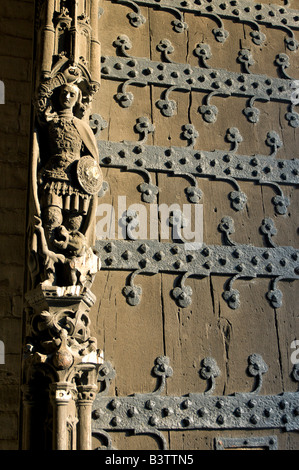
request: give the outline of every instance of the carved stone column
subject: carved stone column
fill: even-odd
[[[97,384],[97,373],[103,357],[90,333],[89,312],[96,299],[91,290],[94,278],[101,266],[100,260],[95,252],[95,218],[98,196],[103,180],[95,137],[89,125],[92,99],[99,86],[100,66],[100,45],[97,35],[97,22],[98,0],[40,0],[37,4],[37,45],[36,63],[40,65],[36,78],[36,92],[30,187],[30,202],[28,224],[28,278],[26,298],[26,348],[23,367],[24,398],[23,431],[24,448],[28,449],[38,446],[60,450],[76,449],[77,433],[76,426],[78,421],[79,437],[79,448],[90,449],[91,435],[90,414]],[[34,399],[28,399],[28,390],[34,394]]]
[[[78,398],[77,402],[79,427],[78,432],[78,450],[91,450],[92,446],[92,441],[91,416],[93,403],[96,396],[97,387],[94,385],[83,385],[78,387]]]
[[[70,448],[69,444],[68,427],[68,417],[70,410],[70,403],[72,399],[72,394],[75,390],[75,387],[69,383],[58,382],[50,385],[51,399],[53,407],[53,450],[66,450]]]

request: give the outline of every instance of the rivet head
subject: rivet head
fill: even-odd
[[[141,259],[139,263],[142,268],[145,268],[147,265],[149,261],[147,258],[143,258],[145,259]]]
[[[138,74],[139,73],[133,70],[132,70],[128,72],[128,76],[132,78],[135,78]]]
[[[234,415],[237,417],[241,417],[242,413],[241,407],[240,409],[239,407],[234,410]]]
[[[231,156],[227,154],[226,153],[223,157],[223,161],[228,162],[232,161],[231,160]]]
[[[113,410],[117,409],[120,405],[120,404],[117,400],[113,399],[109,404],[110,408]]]
[[[257,417],[259,416],[253,415],[250,417],[250,422],[253,424],[257,424],[259,418]]]
[[[281,400],[279,403],[279,408],[283,410],[284,409],[286,408],[287,404],[288,403],[284,400]]]
[[[283,423],[288,423],[289,420],[288,419],[287,415],[283,415],[281,419]]]
[[[219,415],[216,420],[217,424],[221,425],[224,424],[224,417],[221,415]]]
[[[191,417],[186,417],[182,419],[181,424],[183,427],[187,427],[191,425],[193,421]]]
[[[256,401],[254,400],[249,400],[247,404],[249,408],[254,408],[256,404]]]
[[[270,262],[266,267],[266,269],[268,272],[272,272],[273,268],[273,266]]]
[[[171,408],[163,408],[162,413],[163,411],[163,414],[165,417],[170,416],[174,413],[173,409]]]
[[[126,158],[128,155],[126,151],[125,150],[121,150],[120,152],[119,150],[119,156],[122,158]]]
[[[95,420],[99,419],[101,415],[100,411],[98,410],[94,410],[92,413],[92,418]]]
[[[155,416],[151,416],[149,419],[149,424],[152,426],[156,426],[158,423],[158,418]]]
[[[149,410],[150,410],[154,409],[155,405],[155,402],[152,400],[147,400],[145,403],[145,408]]]
[[[192,402],[188,399],[187,399],[183,401],[181,405],[183,409],[187,409],[191,406]]]
[[[181,268],[182,264],[183,264],[181,260],[177,260],[176,262],[175,260],[174,267],[177,269]]]
[[[132,407],[128,409],[127,414],[130,417],[132,417],[138,414],[138,411],[136,407]]]
[[[210,252],[208,248],[204,248],[201,253],[204,255],[202,256],[209,256]]]
[[[264,414],[266,417],[270,417],[271,413],[272,413],[272,409],[271,408],[267,408],[264,410]]]
[[[161,251],[157,251],[159,252],[155,253],[155,258],[158,260],[162,260],[162,258],[166,255]]]
[[[141,253],[145,253],[148,249],[147,245],[146,244],[142,244],[141,246],[140,244],[139,250]]]
[[[197,413],[199,417],[203,417],[206,413],[207,412],[205,408],[200,408]]]
[[[126,250],[122,255],[122,257],[126,260],[127,260],[131,257],[132,253],[128,250]]]
[[[103,159],[103,163],[108,164],[110,164],[112,160],[111,156],[107,156],[107,157]]]
[[[114,427],[118,426],[120,425],[122,420],[121,419],[120,417],[116,416],[112,418],[111,423]]]
[[[116,260],[115,257],[111,256],[107,258],[106,257],[105,261],[108,266],[112,265]]]

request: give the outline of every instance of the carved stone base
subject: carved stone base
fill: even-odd
[[[96,339],[90,336],[90,327],[89,311],[95,301],[95,297],[89,289],[78,286],[59,287],[55,286],[45,286],[40,284],[37,288],[27,294],[27,338],[23,369],[24,373],[23,401],[24,405],[24,447],[28,449],[35,448],[34,443],[37,435],[39,444],[42,448],[65,449],[77,449],[77,441],[80,449],[86,449],[90,447],[90,418],[92,402],[96,395],[98,370],[103,361],[103,353],[97,349]],[[38,416],[48,417],[45,424]]]

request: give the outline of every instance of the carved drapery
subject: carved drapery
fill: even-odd
[[[94,227],[98,194],[102,185],[102,177],[95,137],[89,125],[92,99],[100,84],[99,69],[100,49],[97,30],[98,0],[81,1],[77,0],[42,0],[37,3],[36,34],[37,40],[36,63],[41,65],[36,72],[35,118],[32,149],[28,230],[28,278],[26,298],[26,343],[23,368],[23,448],[28,449],[36,447],[59,449],[90,449],[91,422],[91,405],[95,395],[97,370],[102,361],[102,354],[98,349],[96,339],[91,336],[89,312],[95,301],[95,295],[90,290],[95,276],[100,268],[100,260],[94,251],[95,234]]]

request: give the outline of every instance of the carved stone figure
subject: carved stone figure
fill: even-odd
[[[93,276],[99,269],[99,261],[92,249],[94,242],[94,226],[97,195],[103,183],[102,173],[98,163],[98,153],[94,135],[90,127],[82,118],[84,108],[82,91],[86,84],[79,71],[71,67],[41,85],[38,106],[38,127],[35,134],[32,173],[32,189],[34,204],[34,210],[32,216],[32,242],[30,262],[33,284],[41,282],[45,285],[84,285],[91,282]]]
[[[97,373],[104,355],[97,347],[97,340],[91,335],[89,312],[97,299],[90,290],[95,274],[100,270],[100,261],[93,249],[95,242],[95,220],[98,195],[103,184],[95,136],[89,124],[92,98],[100,86],[101,69],[100,65],[101,55],[98,37],[98,0],[37,0],[36,42],[35,55],[36,73],[36,86],[35,115],[31,161],[30,199],[28,218],[28,261],[29,273],[26,285],[25,305],[26,325],[25,352],[23,358],[23,449],[51,447],[56,450],[66,450],[72,448],[91,449],[91,407],[97,388]]]

